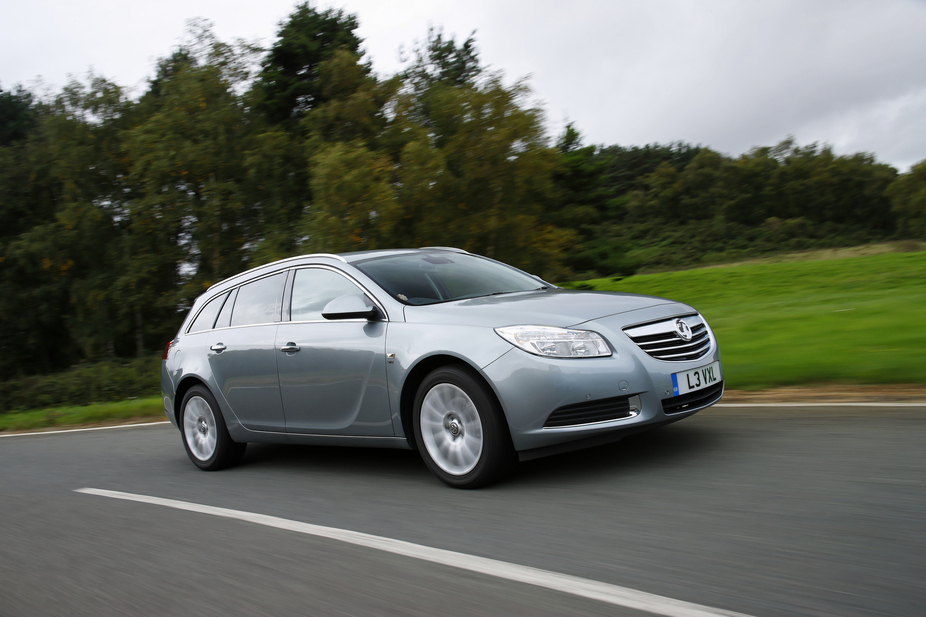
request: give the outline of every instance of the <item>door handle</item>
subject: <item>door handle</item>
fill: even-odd
[[[300,351],[300,347],[293,342],[290,342],[280,348],[280,351],[290,353],[296,352]]]
[[[226,346],[222,343],[220,342],[210,347],[211,350],[217,353],[220,353],[226,349]]]

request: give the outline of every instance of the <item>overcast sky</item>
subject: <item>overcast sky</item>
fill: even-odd
[[[839,153],[870,152],[903,171],[926,157],[926,0],[609,0],[320,0],[315,6],[343,8],[358,17],[365,48],[379,75],[391,74],[400,68],[398,49],[425,38],[429,24],[462,41],[474,30],[483,65],[503,71],[507,82],[529,76],[535,98],[545,109],[551,137],[559,134],[566,121],[573,121],[588,143],[632,145],[681,141],[708,146],[735,157],[755,146],[773,145],[790,134],[800,143],[825,142]],[[38,75],[54,93],[72,76],[84,77],[89,69],[141,93],[157,58],[167,55],[179,43],[188,18],[203,17],[212,21],[219,38],[259,39],[269,47],[279,24],[293,10],[293,0],[166,0],[132,3],[116,0],[0,0],[0,87],[7,89],[18,83],[34,88]]]

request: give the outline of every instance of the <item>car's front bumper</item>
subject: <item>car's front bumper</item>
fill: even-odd
[[[557,359],[536,356],[515,348],[483,368],[483,372],[494,389],[507,417],[514,447],[525,458],[530,458],[526,451],[555,449],[558,445],[577,442],[576,447],[619,438],[622,434],[675,421],[688,416],[717,402],[723,394],[723,381],[706,396],[692,398],[693,403],[685,406],[672,405],[673,397],[672,374],[720,362],[720,353],[712,332],[710,352],[693,361],[671,362],[655,359],[636,346],[621,329],[634,320],[632,315],[624,314],[581,324],[581,328],[596,331],[608,340],[612,348],[612,356],[603,358]],[[551,413],[563,407],[638,395],[641,405],[636,415],[609,420],[557,427],[544,427]],[[671,414],[664,411],[664,400],[669,408]],[[670,311],[664,317],[674,316]]]

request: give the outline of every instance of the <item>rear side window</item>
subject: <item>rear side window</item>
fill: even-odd
[[[344,276],[327,269],[298,269],[292,291],[291,321],[324,321],[322,310],[333,299],[346,295],[353,295],[364,296],[362,290]]]
[[[231,320],[231,326],[237,326],[267,323],[279,322],[283,287],[286,277],[285,272],[249,283],[240,287],[236,298]]]
[[[230,326],[231,320],[231,315],[238,290],[237,288],[232,290],[221,311],[216,321],[215,328],[226,328]]]
[[[188,334],[212,329],[218,314],[223,305],[223,303],[228,294],[224,293],[214,298],[205,305],[188,330]]]

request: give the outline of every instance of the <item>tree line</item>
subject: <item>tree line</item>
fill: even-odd
[[[216,39],[207,22],[192,22],[185,42],[157,63],[155,75],[139,97],[99,75],[72,81],[56,95],[41,97],[19,86],[0,93],[0,379],[59,370],[81,361],[146,355],[170,339],[195,297],[215,282],[250,267],[295,254],[434,245],[456,246],[501,260],[551,279],[629,274],[644,266],[690,265],[754,252],[863,242],[883,238],[926,237],[926,161],[903,175],[869,155],[837,156],[829,148],[785,142],[732,158],[703,147],[680,143],[637,147],[587,146],[571,124],[552,145],[545,134],[542,111],[530,104],[525,82],[510,84],[481,66],[473,36],[460,43],[432,29],[399,74],[378,77],[364,58],[355,17],[337,9],[318,10],[302,3],[282,23],[270,49]]]

